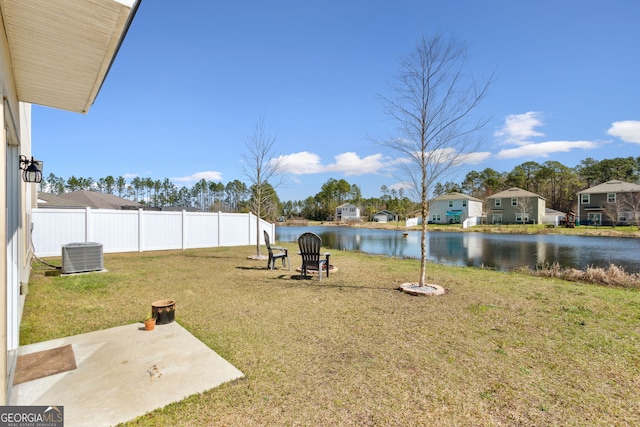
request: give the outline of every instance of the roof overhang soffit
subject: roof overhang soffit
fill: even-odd
[[[115,58],[139,4],[139,0],[62,0],[48,1],[0,0],[0,7],[11,58],[18,100],[64,110],[86,113],[94,102]]]

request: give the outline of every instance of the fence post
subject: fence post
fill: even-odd
[[[222,212],[218,210],[218,247],[221,247],[222,245]]]
[[[90,233],[91,223],[91,218],[90,220],[91,214],[91,208],[86,206],[85,211],[85,242],[91,242],[90,237],[92,237]]]
[[[143,231],[144,227],[143,214],[143,209],[139,207],[138,212],[138,250],[139,252],[143,252],[143,247],[144,235]]]
[[[182,233],[182,240],[181,238],[182,244],[182,249],[185,250],[186,248],[187,231],[186,214],[186,210],[182,210],[182,229],[181,227]]]

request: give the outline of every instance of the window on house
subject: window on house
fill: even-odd
[[[581,203],[584,204],[589,204],[590,202],[590,194],[581,194]]]
[[[465,207],[467,207],[467,200],[463,200],[462,202],[462,206]]]
[[[432,217],[432,221],[437,222],[435,221],[440,221],[441,219],[441,215],[439,214],[433,214]]]
[[[528,222],[529,218],[528,214],[524,213],[516,213],[516,222],[520,223],[524,222]]]
[[[610,203],[615,203],[616,201],[616,193],[607,193],[607,202]]]
[[[511,206],[517,206],[518,204],[518,199],[516,198],[511,198]]]
[[[453,201],[448,201],[448,204],[449,208],[453,207]]]
[[[500,198],[496,198],[494,204],[496,207],[500,207],[501,205],[501,200]]]
[[[493,214],[492,217],[492,223],[495,224],[501,224],[502,222],[502,214]]]

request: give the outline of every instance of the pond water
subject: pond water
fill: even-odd
[[[533,269],[542,264],[557,262],[564,268],[572,268],[583,269],[588,266],[607,267],[612,264],[622,267],[629,273],[640,272],[640,239],[542,234],[500,234],[465,232],[448,232],[428,231],[427,236],[427,256],[430,261],[450,265],[492,268],[503,271],[512,270],[519,267],[527,266]],[[405,238],[402,230],[391,230],[343,227],[276,227],[276,240],[282,242],[295,242],[301,233],[308,231],[314,232],[322,238],[323,246],[336,250],[358,251],[404,258],[420,258],[420,231],[409,231]]]

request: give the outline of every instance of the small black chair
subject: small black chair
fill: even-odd
[[[289,270],[291,269],[290,262],[288,254],[288,249],[282,247],[276,246],[270,246],[270,240],[269,235],[265,229],[264,232],[264,238],[269,254],[268,265],[267,267],[272,270],[274,269],[276,259],[282,259],[282,266],[288,265]],[[286,264],[284,263],[286,259]]]
[[[302,259],[302,275],[306,277],[309,270],[318,272],[318,278],[321,280],[323,268],[326,272],[326,276],[329,277],[330,264],[329,263],[330,253],[320,253],[322,241],[319,236],[310,232],[305,232],[298,239],[299,248]]]

